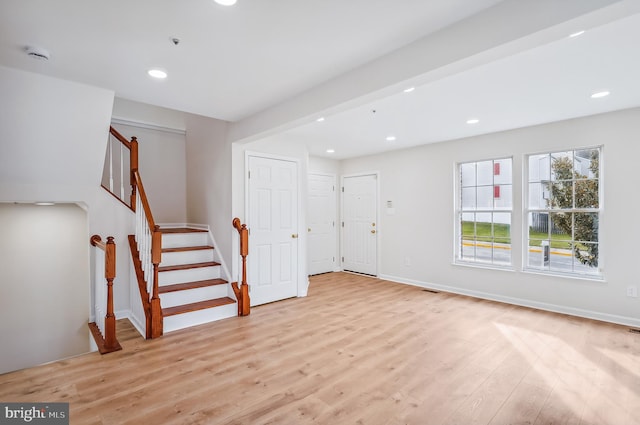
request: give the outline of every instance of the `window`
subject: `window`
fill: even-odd
[[[584,275],[599,275],[599,236],[600,202],[600,147],[532,155],[528,156],[528,199],[527,212],[528,216],[527,259],[527,268],[545,271]]]
[[[457,260],[463,262],[481,263],[504,266],[511,264],[511,238],[512,190],[512,158],[499,159],[459,164],[459,207],[457,211],[458,234],[457,247]]]

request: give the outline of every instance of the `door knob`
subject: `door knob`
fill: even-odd
[[[298,234],[293,234],[292,233],[291,238],[298,238]]]
[[[374,234],[377,232],[375,230],[371,230],[371,233]]]

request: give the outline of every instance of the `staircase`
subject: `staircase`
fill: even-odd
[[[158,290],[161,302],[164,333],[237,315],[236,301],[228,296],[230,289],[228,282],[221,278],[220,264],[214,260],[214,248],[209,239],[208,230],[189,228],[160,228],[162,235],[162,262],[158,270]]]
[[[141,311],[144,315],[144,336],[148,339],[157,338],[167,332],[235,316],[246,316],[250,314],[250,301],[246,276],[246,258],[248,254],[248,230],[238,217],[233,219],[232,226],[238,231],[242,261],[242,281],[229,283],[221,275],[221,265],[217,262],[212,235],[202,228],[161,226],[155,222],[138,167],[138,140],[133,136],[129,142],[111,126],[109,142],[103,173],[102,187],[135,213],[135,234],[128,237],[130,251],[141,300]],[[128,165],[129,173],[124,173]]]

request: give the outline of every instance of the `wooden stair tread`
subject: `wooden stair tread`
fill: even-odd
[[[209,231],[204,229],[188,228],[160,228],[161,233],[165,234],[186,233],[206,233]]]
[[[214,299],[188,304],[165,308],[162,309],[162,316],[165,317],[194,311],[226,305],[234,303],[236,301],[228,297],[220,298]]]
[[[168,248],[164,248],[162,249],[162,253],[183,252],[189,251],[208,250],[212,250],[215,248],[212,246],[206,245],[208,246],[200,246],[182,247]]]
[[[187,264],[176,265],[159,267],[158,270],[160,272],[172,271],[181,270],[186,270],[196,268],[210,267],[214,266],[218,266],[221,264],[212,260],[211,262],[207,262]]]
[[[212,279],[176,284],[161,286],[160,285],[158,289],[160,294],[166,293],[199,288],[229,283],[223,279],[218,278],[216,279]]]

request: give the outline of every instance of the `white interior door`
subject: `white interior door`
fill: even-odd
[[[336,247],[336,208],[335,175],[309,174],[308,179],[309,196],[307,209],[308,213],[308,274],[311,275],[335,271]]]
[[[343,177],[342,214],[342,265],[344,270],[373,275],[377,275],[377,236],[378,232],[377,221],[377,174]]]
[[[298,230],[297,219],[298,215],[297,200],[298,183],[296,162],[255,156],[248,156],[249,175],[248,224],[249,230],[248,282],[250,286],[251,306],[258,305],[297,296]]]

